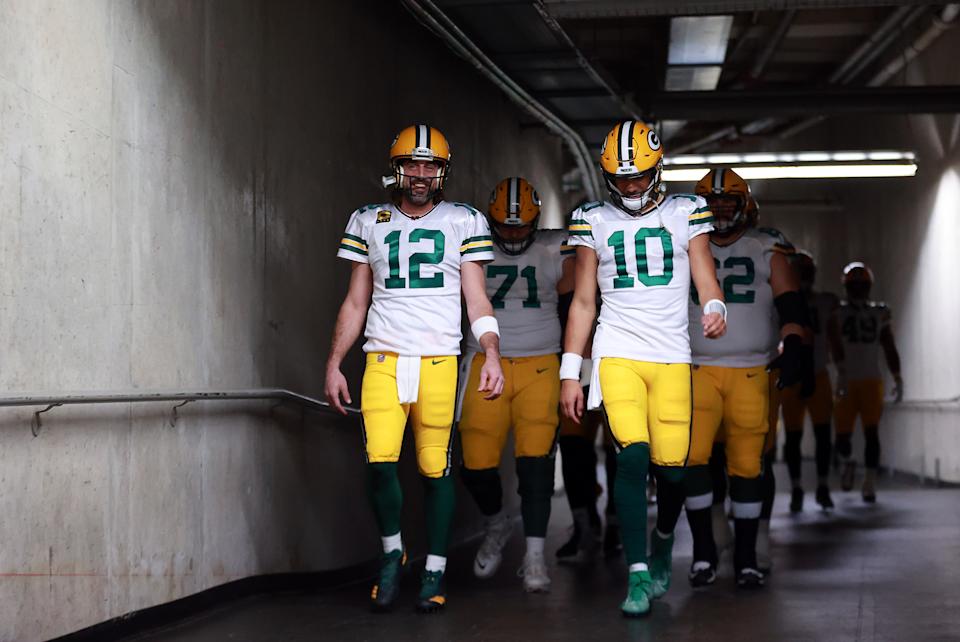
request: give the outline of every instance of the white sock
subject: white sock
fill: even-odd
[[[426,559],[425,570],[429,572],[444,572],[446,564],[446,557],[429,554]]]
[[[541,537],[526,537],[526,551],[527,555],[543,555],[545,543],[545,538]]]
[[[388,553],[398,550],[403,550],[402,538],[400,532],[397,532],[396,534],[384,537],[381,537],[382,544],[384,553]]]
[[[648,570],[648,565],[645,563],[634,563],[629,566],[629,572],[646,571]]]

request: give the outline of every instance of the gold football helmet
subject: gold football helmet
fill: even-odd
[[[663,152],[660,139],[651,126],[640,121],[624,121],[614,126],[607,135],[604,141],[600,156],[600,164],[603,175],[612,199],[615,204],[632,214],[649,212],[662,202],[665,190],[662,180]],[[625,179],[638,179],[645,176],[650,176],[649,184],[640,192],[625,193],[617,184]]]
[[[728,236],[757,223],[759,216],[757,204],[746,181],[731,169],[723,167],[712,169],[696,184],[695,193],[705,198],[715,218],[714,233],[720,236]]]
[[[487,210],[493,239],[499,248],[508,255],[520,255],[533,243],[541,211],[541,201],[536,191],[528,181],[520,177],[510,177],[500,181],[493,190]]]
[[[427,124],[418,124],[406,127],[395,138],[390,148],[390,159],[394,175],[394,186],[399,189],[404,189],[403,180],[405,176],[402,166],[404,160],[430,161],[438,163],[437,176],[433,179],[432,188],[432,194],[442,191],[445,180],[449,172],[449,167],[451,156],[449,144],[445,136],[437,129]]]

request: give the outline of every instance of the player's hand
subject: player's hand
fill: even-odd
[[[348,404],[352,403],[346,379],[339,368],[332,368],[327,370],[325,384],[325,395],[332,408],[341,414],[346,416],[347,412],[342,403]]]
[[[584,411],[584,393],[579,381],[571,379],[563,379],[561,383],[560,401],[561,409],[564,415],[579,424]]]
[[[487,400],[492,400],[497,398],[502,394],[504,386],[504,377],[499,357],[499,355],[494,355],[494,358],[488,355],[481,369],[480,374],[478,392],[487,393],[484,397]]]
[[[804,380],[805,374],[803,348],[801,336],[790,334],[783,341],[783,349],[780,355],[766,367],[768,371],[779,370],[779,375],[776,383],[778,390],[791,386]]]
[[[701,321],[703,329],[704,337],[713,339],[718,338],[724,335],[726,331],[726,323],[721,313],[717,312],[702,315]]]
[[[895,380],[893,391],[893,402],[898,403],[902,402],[903,398],[903,381],[901,376],[897,376],[893,379]]]

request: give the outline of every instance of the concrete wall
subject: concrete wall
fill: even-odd
[[[449,196],[481,205],[497,179],[518,172],[530,178],[548,202],[560,199],[561,143],[539,131],[520,130],[517,110],[392,3],[242,0],[139,2],[127,0],[6,0],[0,7],[0,386],[5,394],[39,391],[220,388],[280,386],[319,397],[328,340],[349,268],[332,257],[351,209],[384,198],[378,184],[392,136],[408,123],[429,120],[452,141],[454,160]],[[60,408],[46,414],[39,437],[30,436],[30,410],[0,410],[0,641],[47,638],[251,574],[331,569],[367,560],[377,552],[376,535],[362,492],[361,440],[356,423],[255,402],[250,404],[200,403],[184,407],[175,426],[170,425],[170,405]],[[407,536],[415,552],[423,552],[418,522],[422,514],[412,461],[406,458]],[[462,497],[458,536],[468,533],[474,513]],[[357,351],[346,366],[357,397],[361,360]]]

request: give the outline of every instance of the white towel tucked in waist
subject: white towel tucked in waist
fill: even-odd
[[[396,374],[399,402],[402,404],[413,403],[417,401],[419,389],[421,356],[401,356],[397,357],[397,367]]]
[[[590,385],[587,402],[587,410],[594,410],[600,407],[602,403],[602,395],[600,383],[600,364],[603,359],[592,359],[592,370],[589,381]]]

